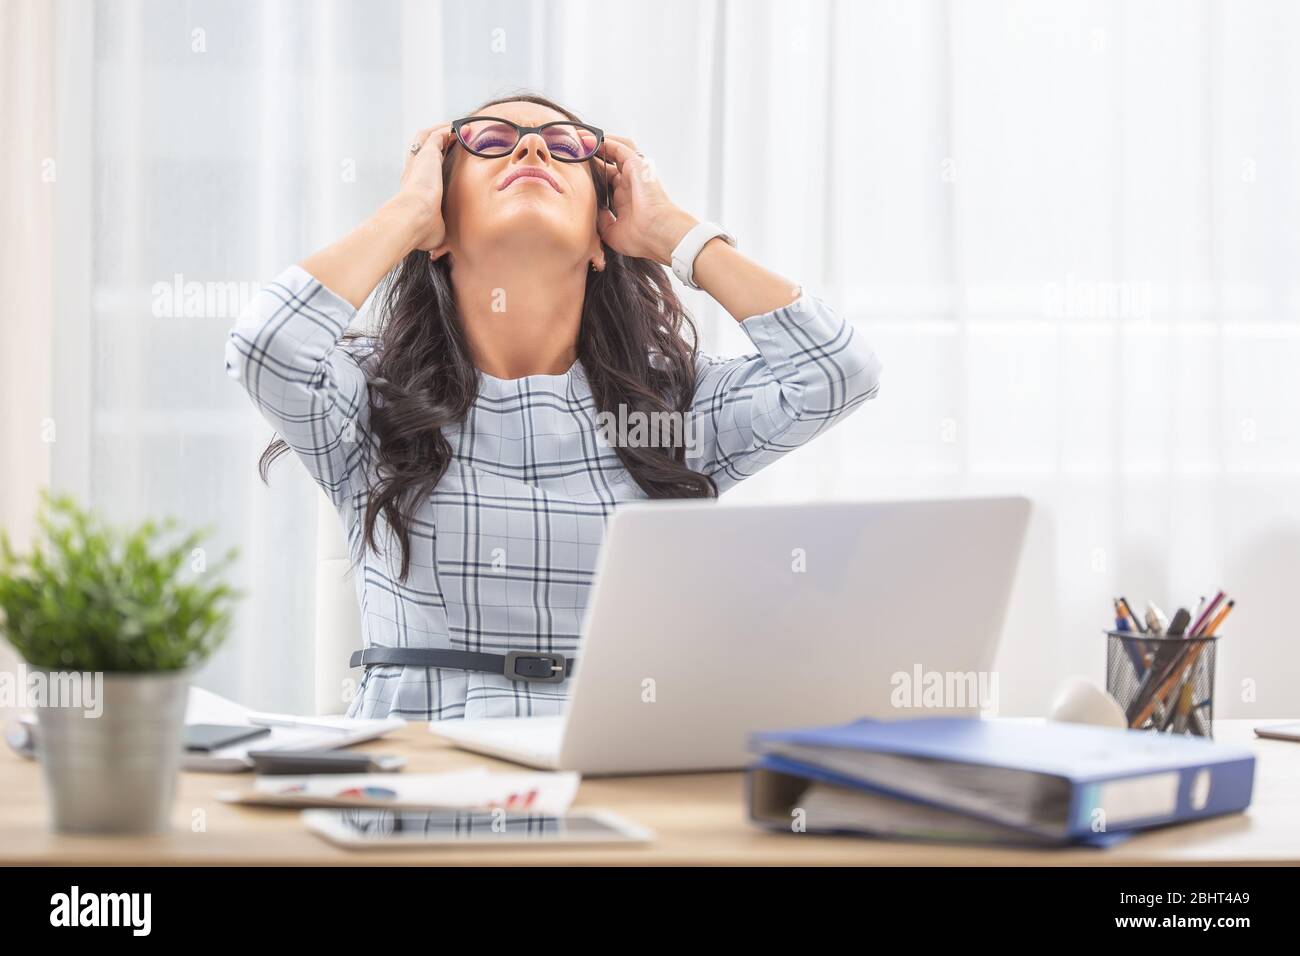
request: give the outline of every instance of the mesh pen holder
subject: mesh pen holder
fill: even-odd
[[[1107,630],[1106,690],[1125,711],[1131,728],[1212,737],[1216,650],[1219,636],[1191,638],[1154,636]]]

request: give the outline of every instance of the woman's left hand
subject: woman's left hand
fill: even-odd
[[[663,265],[671,265],[671,252],[698,220],[678,207],[670,200],[659,181],[652,163],[641,154],[632,140],[619,136],[606,135],[600,151],[605,160],[606,178],[613,191],[612,200],[613,211],[601,209],[598,218],[598,231],[603,242],[621,255],[651,259]]]

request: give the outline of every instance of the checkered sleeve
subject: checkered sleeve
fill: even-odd
[[[369,406],[365,373],[352,355],[338,345],[357,309],[296,264],[260,290],[238,319],[227,340],[225,350],[226,373],[241,384],[263,416],[295,452],[337,506],[347,497],[349,481],[362,463]]]
[[[788,306],[747,318],[739,324],[759,351],[729,360],[701,355],[692,412],[697,451],[687,459],[691,467],[713,478],[720,493],[813,438],[878,393],[881,363],[861,333],[806,289]]]

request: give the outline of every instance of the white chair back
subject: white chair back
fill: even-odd
[[[315,705],[317,714],[344,714],[348,705],[344,690],[359,681],[362,671],[348,668],[348,658],[362,645],[360,613],[350,563],[347,541],[339,514],[323,492],[319,502],[317,525],[315,678]]]

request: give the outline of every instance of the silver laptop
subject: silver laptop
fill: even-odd
[[[613,512],[600,555],[567,710],[564,716],[437,721],[430,728],[460,747],[531,766],[600,775],[741,768],[748,761],[747,738],[754,731],[827,724],[865,717],[973,714],[989,704],[972,691],[991,669],[1031,507],[1023,497],[982,499],[736,506],[709,501],[632,503]],[[936,675],[949,692],[946,700],[922,692]]]

